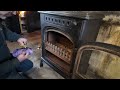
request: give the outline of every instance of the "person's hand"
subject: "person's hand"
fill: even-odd
[[[28,53],[23,52],[24,53],[22,53],[16,58],[20,61],[18,62],[21,62],[27,59],[28,57]]]
[[[25,46],[27,43],[27,39],[25,38],[20,38],[16,41],[21,45],[19,46]]]

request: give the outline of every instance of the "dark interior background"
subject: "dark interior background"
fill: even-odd
[[[28,33],[38,30],[40,30],[40,13],[39,13],[36,11],[27,11],[25,15],[26,19],[26,23],[25,21],[26,25],[26,30],[27,28]]]
[[[25,20],[24,18],[25,22],[25,29],[26,29],[28,33],[33,32],[37,30],[40,30],[40,14],[36,11],[27,11],[25,14]],[[10,30],[19,34],[21,33],[21,31],[19,19],[19,15],[14,15],[10,17],[9,16],[6,20],[6,23],[8,27]]]
[[[19,20],[19,16],[17,15],[13,15],[13,16],[6,18],[6,21],[5,19],[7,27],[12,31],[17,33],[18,34],[22,33],[21,32],[21,30]]]

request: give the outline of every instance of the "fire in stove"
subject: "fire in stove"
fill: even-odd
[[[70,64],[70,61],[72,57],[71,58],[72,54],[72,50],[67,48],[68,47],[64,47],[64,46],[57,43],[58,44],[53,44],[50,42],[46,42],[45,45],[45,49],[52,53],[53,54],[66,62]]]
[[[69,64],[71,63],[72,56],[73,52],[73,45],[71,41],[67,38],[65,38],[67,37],[57,32],[51,31],[50,32],[51,28],[47,33],[47,35],[45,43],[45,49],[57,57],[66,62]]]

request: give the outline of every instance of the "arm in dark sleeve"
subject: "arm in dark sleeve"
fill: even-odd
[[[4,75],[10,72],[16,68],[20,63],[17,59],[18,58],[14,58],[14,59],[6,61],[7,62],[1,62],[0,65],[0,76]]]
[[[3,23],[3,29],[5,37],[6,40],[11,41],[16,41],[20,38],[22,37],[18,34],[13,32],[8,29],[5,23]]]

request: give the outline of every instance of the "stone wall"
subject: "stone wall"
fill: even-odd
[[[117,16],[113,15],[115,16],[109,15],[111,16],[105,16],[107,17],[103,18],[103,22],[100,29],[98,36],[96,41],[98,42],[102,42],[111,44],[115,45],[120,46],[120,39],[119,41],[120,35],[120,16]]]

